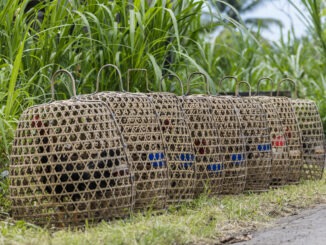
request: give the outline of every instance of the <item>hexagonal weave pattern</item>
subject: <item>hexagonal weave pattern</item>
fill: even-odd
[[[224,175],[223,155],[221,153],[217,129],[215,122],[212,115],[212,109],[208,97],[199,95],[192,95],[186,96],[179,97],[184,111],[187,123],[191,133],[191,137],[194,145],[196,157],[196,163],[195,171],[196,175],[195,196],[197,196],[206,191],[211,195],[216,195],[222,191],[222,182]]]
[[[321,179],[324,171],[325,161],[325,137],[321,120],[316,103],[310,100],[300,99],[291,100],[293,106],[295,110],[301,132],[302,138],[303,154],[304,164],[301,173],[301,177],[304,179],[314,180]]]
[[[106,92],[102,92],[91,95],[85,95],[86,98],[104,101],[112,110],[114,114],[123,136],[126,142],[128,151],[130,155],[130,164],[135,176],[136,195],[135,200],[135,211],[143,211],[149,209],[160,210],[165,208],[167,196],[168,180],[168,172],[166,160],[166,155],[163,144],[161,131],[154,105],[145,94],[134,93]]]
[[[302,152],[301,135],[300,129],[290,99],[285,97],[271,97],[270,102],[274,104],[276,108],[284,130],[285,132],[286,140],[289,152],[289,166],[287,180],[287,184],[294,184],[299,182],[301,171],[303,164]]]
[[[260,104],[252,97],[234,97],[231,99],[240,115],[240,121],[245,140],[247,167],[247,176],[245,190],[256,191],[263,191],[269,189],[271,174],[271,161],[272,157],[271,152],[271,145],[269,129],[265,112]]]
[[[59,101],[32,107],[24,111],[20,118],[16,132],[12,150],[10,172],[10,196],[12,203],[12,216],[16,219],[24,219],[37,224],[44,225],[50,224],[60,227],[71,225],[84,225],[86,218],[90,222],[125,216],[129,214],[132,207],[132,178],[128,165],[128,161],[120,134],[107,106],[101,102],[91,102],[75,100],[66,101]]]
[[[245,143],[238,115],[232,102],[228,96],[210,96],[209,99],[211,104],[213,117],[217,126],[219,138],[221,154],[223,154],[223,170],[225,174],[223,180],[222,189],[222,193],[227,194],[237,194],[243,192],[245,187],[247,171],[247,165],[245,157]]]
[[[270,182],[271,187],[279,187],[284,185],[287,183],[287,179],[289,168],[289,151],[287,145],[286,137],[284,127],[283,129],[282,123],[278,115],[278,112],[275,104],[270,102],[270,97],[266,96],[263,97],[259,96],[260,97],[254,97],[262,106],[267,116],[268,125],[270,129],[270,137],[272,145],[272,154],[271,177],[271,184]]]
[[[194,149],[190,135],[190,131],[185,121],[183,112],[179,104],[179,100],[177,96],[171,93],[150,93],[148,95],[152,100],[158,114],[161,129],[163,137],[163,142],[166,150],[169,176],[168,174],[169,185],[167,191],[168,199],[168,203],[178,203],[192,200],[194,195],[194,187],[195,181],[194,177],[195,169],[195,156]]]

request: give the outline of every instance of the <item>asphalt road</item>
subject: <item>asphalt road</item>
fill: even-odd
[[[297,215],[280,219],[274,226],[264,230],[256,233],[252,234],[252,240],[235,244],[248,245],[276,245],[280,244],[293,245],[326,245],[326,205],[321,205],[311,209],[301,212]]]

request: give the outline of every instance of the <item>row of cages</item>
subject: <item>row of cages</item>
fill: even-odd
[[[214,196],[226,194],[237,194],[247,191],[258,192],[291,184],[296,184],[302,179],[316,180],[322,178],[325,161],[324,131],[317,107],[313,101],[276,96],[250,96],[246,97],[214,95],[189,95],[189,85],[186,95],[180,96],[166,92],[133,93],[129,92],[97,92],[100,76],[98,76],[96,93],[76,96],[74,78],[67,70],[59,70],[53,75],[51,88],[53,100],[47,103],[31,107],[22,113],[18,124],[12,149],[10,171],[10,195],[12,203],[11,210],[13,218],[26,220],[39,225],[61,227],[84,225],[86,220],[93,223],[129,216],[131,212],[143,212],[149,210],[160,212],[168,206],[188,202],[203,194]],[[73,99],[54,101],[54,79],[61,73],[67,74],[73,83],[74,95]],[[101,68],[115,68],[120,77],[120,83],[122,88],[121,73],[115,65],[107,65]]]

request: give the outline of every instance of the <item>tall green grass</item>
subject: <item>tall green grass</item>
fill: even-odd
[[[205,38],[196,42],[197,48],[196,63],[208,73],[214,82],[213,87],[218,91],[234,91],[234,80],[227,80],[219,89],[218,79],[226,75],[234,75],[239,79],[249,81],[255,91],[258,79],[264,76],[271,77],[274,81],[274,86],[267,84],[262,84],[262,90],[275,90],[277,81],[285,77],[293,78],[297,83],[298,96],[302,98],[307,98],[315,100],[319,108],[324,126],[326,130],[326,104],[324,103],[326,94],[326,70],[322,68],[326,66],[326,25],[325,21],[326,11],[326,6],[324,2],[319,0],[301,0],[304,11],[292,1],[288,2],[295,7],[302,18],[303,22],[308,28],[307,35],[301,38],[297,38],[294,31],[295,26],[287,33],[281,37],[280,41],[274,42],[270,41],[264,38],[254,29],[248,29],[242,25],[241,16],[239,16],[240,22],[234,20],[221,23],[220,34],[214,38],[209,39]],[[282,89],[291,89],[290,86]],[[221,17],[221,12],[216,17]]]
[[[0,2],[0,168],[6,165],[15,127],[20,114],[26,108],[34,104],[49,101],[50,78],[54,71],[60,68],[65,68],[71,71],[77,80],[77,93],[89,93],[94,91],[96,74],[100,67],[107,63],[114,63],[121,69],[125,88],[128,68],[147,68],[152,90],[158,90],[161,75],[171,72],[179,74],[184,82],[191,72],[200,70],[208,77],[212,93],[235,90],[233,81],[225,81],[222,88],[218,88],[218,80],[225,75],[233,75],[243,80],[248,80],[254,88],[260,77],[267,76],[276,81],[286,76],[298,81],[299,96],[315,99],[319,105],[325,126],[326,126],[326,105],[323,103],[326,89],[325,50],[325,24],[323,20],[323,2],[315,0],[302,0],[308,11],[307,24],[311,28],[308,36],[299,40],[291,31],[278,42],[272,42],[265,39],[256,30],[247,28],[239,15],[239,22],[209,8],[204,0],[137,0],[133,1],[123,0],[114,1],[96,0],[83,1],[49,0],[43,1],[33,9],[25,13],[24,9],[28,1],[14,0]],[[100,84],[100,90],[118,90],[119,86],[115,75],[107,71]],[[132,91],[146,91],[144,74],[136,71],[132,76],[130,87]],[[56,84],[57,99],[62,99],[70,96],[68,83]],[[201,80],[194,80],[193,92],[204,92]],[[177,85],[168,86],[164,84],[163,88],[181,94]],[[43,21],[37,17],[40,10],[45,10]],[[263,84],[262,89],[273,89],[270,84]],[[216,37],[212,33],[217,27],[220,31]]]
[[[46,102],[49,98],[50,78],[54,71],[60,68],[65,68],[71,71],[77,80],[78,93],[89,93],[94,91],[96,73],[103,64],[113,63],[119,66],[122,72],[124,81],[126,81],[126,73],[128,68],[143,68],[148,69],[149,78],[153,83],[153,90],[158,89],[158,82],[162,73],[179,69],[189,57],[184,54],[187,46],[193,45],[188,39],[196,39],[199,35],[201,11],[204,1],[183,1],[160,0],[148,1],[143,0],[133,1],[122,0],[114,1],[97,0],[83,1],[43,1],[28,12],[23,11],[28,1],[13,0],[0,4],[0,81],[0,145],[1,159],[7,158],[16,122],[21,112],[27,107],[36,103]],[[144,75],[138,72],[132,75],[130,87],[135,91],[145,91]],[[102,80],[99,90],[118,90],[118,82],[113,75]],[[70,89],[58,85],[57,92],[61,95],[56,98],[68,98]],[[37,16],[45,9],[44,17],[41,21]],[[0,162],[0,167],[5,163]]]
[[[302,94],[316,101],[317,104],[321,112],[321,116],[324,124],[324,130],[326,127],[326,104],[324,103],[326,94],[326,81],[325,79],[326,73],[324,68],[326,64],[326,18],[325,20],[326,12],[326,5],[325,1],[319,0],[302,0],[300,1],[305,10],[301,10],[292,0],[288,1],[296,8],[298,13],[309,32],[309,36],[301,40],[302,46],[301,64],[303,68],[302,73],[302,77],[300,78],[301,90]]]

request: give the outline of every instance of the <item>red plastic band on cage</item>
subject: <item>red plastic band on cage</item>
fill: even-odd
[[[286,138],[286,132],[283,127],[282,122],[283,121],[279,118],[277,106],[270,100],[273,95],[273,91],[270,92],[270,96],[259,96],[260,92],[260,86],[261,82],[265,80],[270,82],[272,88],[273,86],[273,80],[267,77],[263,77],[257,81],[257,96],[255,96],[256,100],[260,102],[262,106],[266,113],[269,126],[270,130],[270,136],[272,144],[272,154],[271,179],[270,187],[279,187],[285,185],[287,182],[287,177],[289,174],[289,149],[287,145]]]
[[[74,80],[71,74],[65,70],[58,70],[51,79],[52,102],[27,108],[21,115],[15,135],[11,157],[10,175],[10,197],[12,201],[12,214],[15,219],[24,219],[40,225],[53,225],[57,227],[83,225],[85,221],[94,222],[129,215],[132,204],[132,178],[128,166],[128,159],[123,148],[124,144],[107,107],[102,101],[83,101],[76,98],[76,90],[73,88],[74,98],[69,100],[59,101],[54,101],[54,81],[57,75],[61,73],[67,74],[71,80],[74,88]]]

